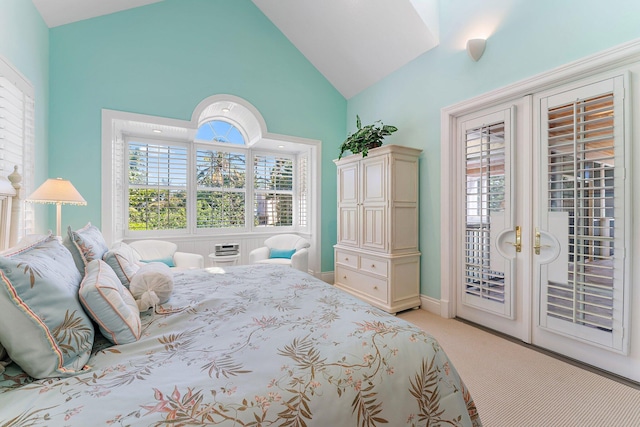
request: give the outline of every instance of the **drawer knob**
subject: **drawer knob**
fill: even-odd
[[[378,290],[378,287],[376,286],[374,286],[374,290]]]
[[[375,264],[373,264],[372,263],[371,268],[375,268]]]
[[[349,261],[349,258],[347,257],[345,257],[345,261]]]
[[[347,279],[347,276],[345,275],[344,274],[343,279]]]

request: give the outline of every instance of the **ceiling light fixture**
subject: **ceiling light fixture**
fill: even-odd
[[[162,130],[158,129],[153,129],[153,132],[158,134],[162,133]]]
[[[486,44],[486,40],[478,38],[479,39],[471,39],[467,41],[466,49],[469,55],[474,61],[478,61],[482,56],[485,50]]]
[[[227,107],[223,107],[225,108],[222,108],[222,112],[225,113],[227,113],[231,110]]]

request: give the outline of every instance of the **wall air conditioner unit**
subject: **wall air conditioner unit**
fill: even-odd
[[[239,243],[222,243],[220,244],[215,244],[215,256],[231,256],[239,254]]]

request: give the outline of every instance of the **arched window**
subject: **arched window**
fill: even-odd
[[[104,181],[114,183],[110,209],[113,214],[113,227],[116,239],[136,238],[146,236],[225,234],[243,232],[309,232],[311,227],[309,207],[311,199],[310,184],[317,171],[311,164],[312,153],[320,153],[314,141],[268,134],[262,116],[249,104],[232,96],[210,97],[195,108],[191,122],[114,112],[119,118],[110,118],[114,131],[109,152],[113,153],[110,172],[114,174],[113,178],[104,177]]]
[[[221,120],[209,120],[201,125],[198,129],[196,135],[196,140],[202,141],[234,144],[239,145],[246,145],[245,140],[239,129],[232,124]]]

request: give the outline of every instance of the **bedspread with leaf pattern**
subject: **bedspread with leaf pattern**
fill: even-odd
[[[0,383],[0,426],[159,426],[163,425],[286,426],[481,426],[473,400],[448,358],[434,338],[403,320],[387,314],[313,277],[288,267],[260,265],[175,272],[174,295],[159,311],[143,313],[144,334],[138,342],[114,346],[98,337],[89,364],[92,369],[71,378],[31,380],[14,365],[8,366]]]

